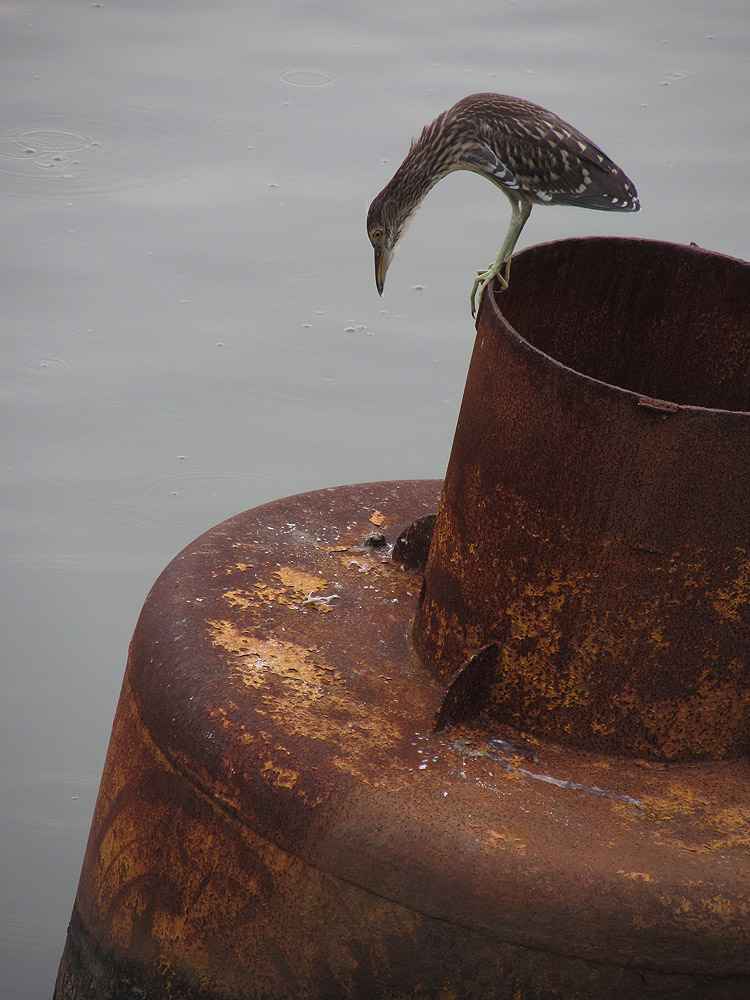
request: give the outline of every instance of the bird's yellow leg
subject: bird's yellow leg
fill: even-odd
[[[478,272],[473,285],[470,298],[472,316],[475,316],[485,290],[492,280],[497,277],[503,288],[508,289],[511,259],[514,248],[522,230],[531,212],[532,205],[523,203],[511,199],[512,211],[510,224],[502,246],[495,260],[488,269]]]

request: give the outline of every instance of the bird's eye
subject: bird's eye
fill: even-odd
[[[370,237],[373,242],[379,242],[383,237],[383,231],[381,228],[377,228],[371,231]]]

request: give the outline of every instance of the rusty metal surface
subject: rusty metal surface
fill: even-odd
[[[134,636],[58,984],[57,1000],[103,1000],[136,980],[144,997],[215,998],[448,997],[619,1000],[681,996],[681,1000],[735,1000],[750,989],[750,768],[746,760],[695,765],[622,761],[562,748],[504,727],[462,724],[440,734],[432,726],[445,686],[421,666],[409,646],[409,626],[416,609],[422,577],[362,542],[375,529],[392,542],[405,525],[436,508],[440,482],[350,486],[289,498],[234,517],[196,540],[167,567],[147,599]]]
[[[456,696],[465,689],[475,710],[570,745],[661,759],[718,759],[747,753],[750,741],[750,363],[750,265],[693,248],[646,241],[587,238],[534,247],[514,257],[511,289],[485,298],[425,577],[425,591],[413,635],[424,661],[447,682],[478,649],[495,642],[500,650],[494,669],[481,671],[486,690],[478,697],[476,682],[454,685],[451,712],[466,715]]]

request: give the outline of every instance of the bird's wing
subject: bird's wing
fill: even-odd
[[[461,167],[481,174],[505,189],[511,194],[519,189],[520,183],[506,161],[502,160],[499,156],[487,142],[481,141],[473,143],[468,143],[463,147],[460,162]]]
[[[593,142],[551,114],[548,118],[511,118],[482,122],[474,142],[466,143],[462,155],[467,168],[483,174],[503,189],[509,196],[533,203],[548,204],[570,204],[599,209],[637,209],[638,203],[634,188],[623,172]]]

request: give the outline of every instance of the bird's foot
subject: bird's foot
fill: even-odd
[[[510,262],[509,260],[499,267],[496,262],[485,270],[478,271],[472,289],[470,298],[471,306],[471,313],[472,317],[476,316],[480,304],[486,287],[490,284],[493,278],[497,277],[503,289],[507,289],[509,286],[508,280],[510,268]],[[504,273],[500,272],[504,269]]]

